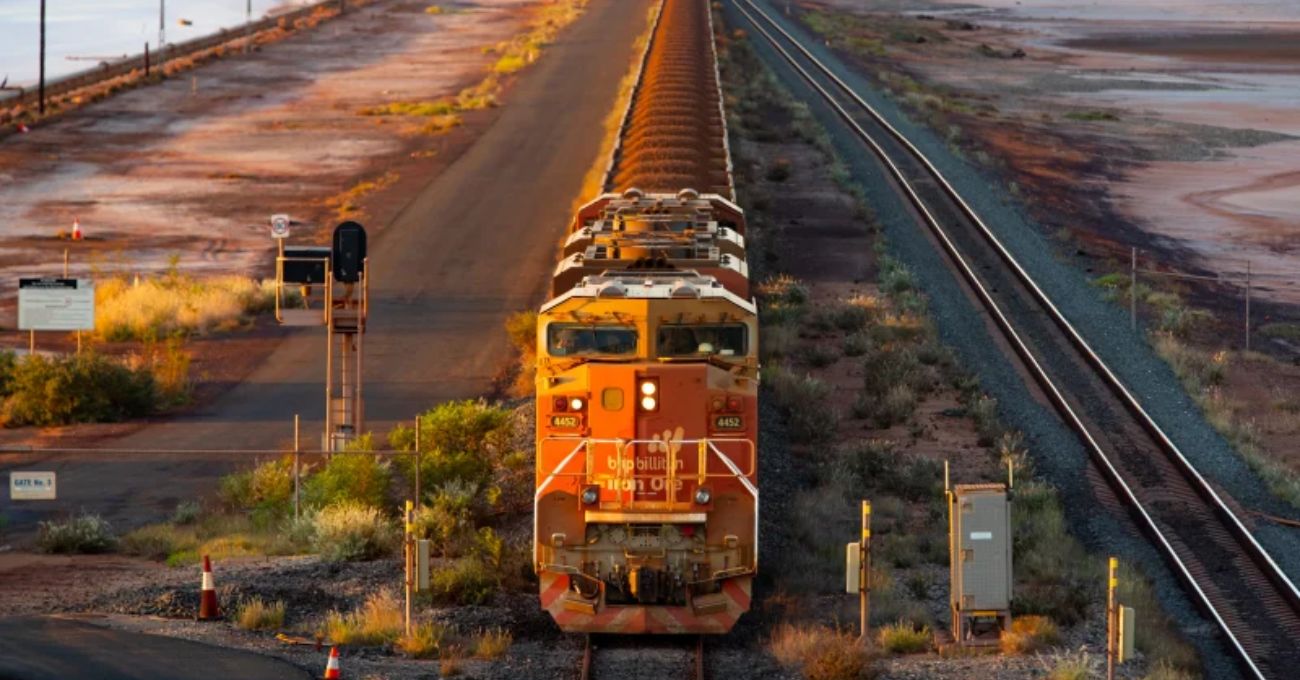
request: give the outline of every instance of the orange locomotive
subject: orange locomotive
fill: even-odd
[[[724,197],[685,190],[674,196],[630,191],[602,196],[579,212],[554,279],[553,298],[540,309],[537,386],[537,485],[535,501],[535,566],[540,577],[542,603],[566,632],[723,633],[748,609],[757,564],[757,315],[748,292],[741,210]]]
[[[749,290],[743,213],[735,204],[707,0],[663,0],[605,179],[605,192],[576,214],[552,281],[551,298],[539,312],[536,389],[537,437],[534,556],[543,606],[565,631],[620,633],[724,633],[749,607],[758,554],[757,421],[758,366],[756,309]]]

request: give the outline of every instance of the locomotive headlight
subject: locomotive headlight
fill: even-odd
[[[641,407],[647,411],[654,411],[657,407],[657,400],[652,396],[644,396],[641,400]]]
[[[581,493],[581,500],[584,505],[595,505],[599,499],[599,487],[593,485],[591,486],[586,486]]]
[[[654,396],[657,392],[657,385],[654,381],[646,380],[641,382],[640,389],[641,394],[645,396]]]
[[[710,503],[712,499],[711,490],[706,487],[701,487],[696,490],[694,497],[695,504],[706,505]]]
[[[658,380],[654,378],[642,378],[638,384],[638,390],[641,396],[639,403],[642,410],[649,412],[656,411],[659,405],[658,398]]]
[[[585,405],[583,398],[579,397],[573,397],[569,402],[569,406],[572,411],[581,411]]]

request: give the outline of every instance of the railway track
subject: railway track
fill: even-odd
[[[1093,349],[926,156],[753,0],[730,0],[761,36],[820,94],[882,163],[919,221],[928,228],[956,270],[1069,427],[1076,431],[1088,450],[1097,475],[1106,480],[1118,500],[1167,561],[1192,598],[1218,628],[1250,678],[1292,678],[1300,663],[1300,591],[1252,536],[1241,514],[1203,478]]]
[[[652,640],[636,637],[629,646],[619,646],[611,641],[612,637],[587,635],[579,673],[580,680],[597,680],[611,676],[624,680],[670,680],[675,677],[705,680],[705,648],[703,635],[677,639],[656,638]]]

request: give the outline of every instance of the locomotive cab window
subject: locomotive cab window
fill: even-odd
[[[659,326],[657,335],[658,357],[688,357],[713,355],[726,356],[744,356],[747,352],[747,326],[743,324],[673,324]]]
[[[547,328],[547,345],[549,355],[558,357],[612,355],[632,355],[636,353],[637,343],[637,329],[621,326],[602,326],[579,324],[550,324]]]

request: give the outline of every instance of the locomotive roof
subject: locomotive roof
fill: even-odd
[[[616,300],[620,299],[635,300],[673,299],[684,300],[722,300],[730,303],[750,314],[756,314],[756,307],[752,301],[741,298],[726,288],[714,277],[700,274],[692,270],[622,270],[584,277],[576,286],[550,300],[540,308],[543,314],[568,300],[578,298]]]

